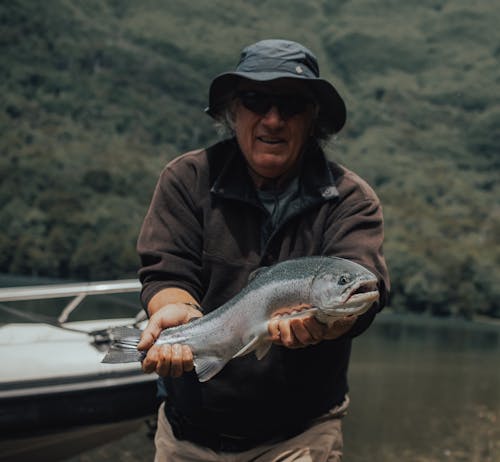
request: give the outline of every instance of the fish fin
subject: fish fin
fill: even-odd
[[[256,336],[251,339],[249,343],[248,343],[236,353],[233,357],[234,358],[243,356],[249,353],[256,348],[258,343],[259,343],[259,337]]]
[[[257,276],[267,271],[270,268],[267,266],[263,266],[254,270],[249,274],[248,279],[248,283],[249,283],[254,280]]]
[[[212,356],[207,357],[195,358],[194,362],[195,366],[195,370],[197,375],[200,382],[205,382],[209,380],[213,377],[225,366],[226,362],[219,358]]]
[[[328,329],[332,328],[333,326],[333,325],[338,318],[330,318],[326,320],[326,324]]]
[[[145,352],[134,349],[127,349],[117,348],[112,346],[102,360],[101,363],[115,364],[120,363],[125,363],[142,361],[145,356]]]
[[[258,360],[261,360],[269,351],[271,347],[272,343],[269,341],[262,341],[256,349],[255,354]]]
[[[330,316],[322,316],[318,315],[317,314],[316,319],[318,322],[327,326],[327,328],[331,328],[333,326],[334,322],[338,320],[339,318],[340,317]]]
[[[115,342],[123,341],[132,342],[136,341],[138,343],[141,337],[142,333],[140,329],[127,326],[120,326],[109,329],[109,336],[112,341]]]
[[[281,315],[283,319],[290,319],[306,317],[312,315],[316,316],[317,310],[317,308],[313,307],[308,307],[310,308],[305,308],[297,312],[291,313],[285,313]]]
[[[120,363],[140,361],[144,358],[146,352],[138,351],[136,347],[140,340],[142,331],[140,329],[124,326],[120,326],[109,329],[109,337],[111,341],[111,344],[107,354],[104,357],[101,362],[104,363]]]

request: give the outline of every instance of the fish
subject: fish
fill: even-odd
[[[361,265],[343,258],[326,256],[311,256],[286,260],[269,267],[259,268],[251,274],[247,285],[231,299],[213,311],[186,324],[164,329],[155,344],[181,344],[190,346],[193,353],[195,371],[200,382],[209,381],[231,360],[254,352],[259,361],[267,354],[272,344],[268,330],[268,322],[273,316],[280,315],[289,318],[312,315],[320,322],[330,326],[338,319],[361,314],[367,311],[379,297],[376,275]],[[141,329],[123,326],[110,329],[111,347],[101,362],[116,363],[142,361],[147,353],[136,348],[141,336]],[[305,307],[298,312],[293,309],[298,306]]]

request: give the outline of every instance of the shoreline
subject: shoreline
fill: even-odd
[[[398,311],[390,307],[385,307],[381,312],[377,314],[375,320],[382,320],[386,321],[401,319],[411,320],[412,321],[423,324],[427,322],[442,323],[447,325],[451,324],[466,327],[487,327],[500,328],[500,318],[477,314],[473,315],[471,319],[453,315],[445,316],[440,316],[424,313],[414,313],[410,311]]]

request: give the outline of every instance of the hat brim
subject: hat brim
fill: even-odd
[[[242,79],[246,79],[259,82],[271,81],[284,78],[304,81],[313,92],[319,105],[319,111],[318,116],[319,122],[327,132],[331,134],[339,132],[345,124],[346,118],[346,107],[344,101],[335,88],[331,83],[323,79],[279,72],[228,72],[219,75],[212,81],[209,92],[209,105],[205,111],[212,117],[217,119],[223,111],[228,102],[228,98],[233,94],[237,84]]]

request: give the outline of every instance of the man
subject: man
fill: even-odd
[[[151,316],[138,349],[149,350],[143,362],[144,372],[156,372],[165,379],[166,404],[160,408],[156,441],[156,461],[213,460],[340,460],[342,451],[341,420],[348,405],[347,369],[352,338],[365,330],[385,303],[389,282],[382,251],[383,225],[380,203],[374,192],[361,178],[336,163],[327,161],[318,142],[339,131],[345,123],[345,102],[330,83],[320,78],[316,57],[299,43],[282,40],[263,40],[244,49],[236,71],[216,76],[210,87],[208,114],[231,130],[231,137],[207,149],[190,152],[170,162],[161,174],[137,244],[141,260],[142,302]],[[162,329],[187,322],[219,307],[246,286],[249,274],[256,268],[307,255],[330,255],[351,259],[370,269],[379,279],[380,302],[357,319],[344,319],[328,327],[312,317],[289,319],[277,316],[268,323],[269,334],[275,344],[260,362],[252,355],[231,360],[215,378],[200,384],[193,369],[193,355],[188,345],[152,346]]]

